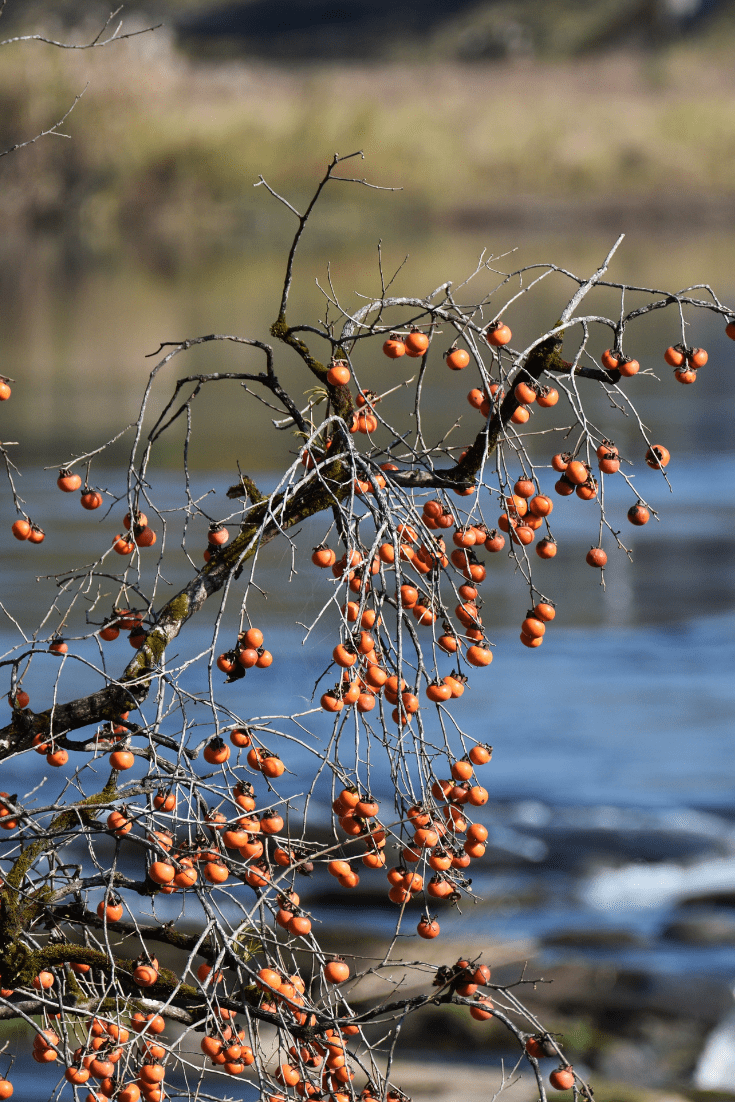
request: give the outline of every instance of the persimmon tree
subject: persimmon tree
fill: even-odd
[[[529,592],[519,643],[533,651],[554,627],[554,563],[554,505],[587,510],[591,550],[578,569],[604,571],[607,552],[628,556],[625,529],[657,515],[635,489],[635,467],[646,463],[666,478],[667,448],[649,437],[635,406],[634,332],[654,310],[671,313],[673,385],[693,383],[708,356],[688,338],[700,309],[717,313],[735,340],[734,316],[707,285],[671,292],[612,283],[607,274],[620,238],[592,275],[578,275],[547,262],[504,273],[484,259],[461,287],[445,283],[427,296],[395,297],[380,268],[380,292],[354,312],[342,307],[330,284],[323,322],[301,325],[288,310],[297,252],[315,206],[335,184],[366,184],[344,173],[353,156],[333,158],[303,214],[261,180],[297,223],[270,334],[214,334],[162,341],[133,425],[126,476],[115,489],[98,489],[94,475],[112,441],[64,461],[58,490],[109,516],[92,562],[57,575],[54,603],[35,630],[26,625],[1,661],[13,718],[0,731],[0,759],[39,754],[66,778],[57,800],[0,793],[0,1019],[21,1018],[36,1032],[32,1050],[49,1092],[81,1090],[89,1102],[161,1102],[166,1097],[327,1098],[334,1102],[404,1098],[391,1071],[403,1021],[423,1008],[455,1003],[508,1038],[545,1099],[540,1057],[556,1059],[550,1086],[592,1098],[555,1037],[533,1013],[532,975],[497,985],[488,962],[476,958],[471,917],[465,916],[466,956],[428,964],[419,947],[441,934],[442,916],[471,892],[468,867],[483,860],[488,832],[482,810],[492,786],[491,749],[462,730],[453,709],[469,677],[478,699],[492,682],[492,619],[482,615],[482,584],[491,568]],[[304,641],[312,671],[303,691],[313,702],[298,715],[253,716],[249,679],[272,676],[288,658],[269,650],[269,625],[256,610],[269,543],[286,546],[293,568],[318,580]],[[193,496],[189,457],[197,403],[206,387],[227,403],[237,394],[246,430],[249,402],[266,402],[284,446],[277,487],[263,493],[248,472],[258,441],[243,439],[243,465],[223,487],[226,499]],[[352,941],[335,958],[299,900],[299,874],[330,873],[347,893],[363,878],[384,889],[395,907],[395,935],[377,960]],[[428,440],[422,424],[423,390],[432,374],[465,370],[474,427],[462,447],[449,442],[454,410],[440,439]],[[190,349],[221,340],[261,359],[258,370],[184,374],[179,366]],[[514,318],[535,316],[534,293],[547,278],[569,289],[562,315],[523,348],[512,339]],[[382,354],[393,360],[400,387],[403,364],[412,361],[413,407],[407,419],[371,386],[371,367]],[[184,489],[176,505],[160,499],[161,443],[182,426]],[[171,644],[213,602],[217,606],[207,644],[190,658],[175,654]],[[16,518],[6,523],[18,540],[43,540],[42,517],[27,513],[10,480]],[[57,663],[50,697],[30,700],[22,684],[37,663]],[[622,456],[612,440],[621,414],[640,427],[636,454]],[[183,549],[190,578],[175,596],[164,599],[168,562]],[[610,479],[627,484],[628,516],[605,504]],[[171,894],[189,925],[156,919],[159,900]],[[614,289],[622,306],[614,319],[594,311],[595,296]],[[592,391],[608,398],[609,424],[596,425],[587,414]],[[303,386],[289,393],[280,365],[297,357]],[[328,832],[312,811],[324,792],[333,803]],[[72,690],[81,666],[98,687],[79,698]],[[609,346],[598,363],[590,349],[600,327]],[[127,663],[120,655],[120,634],[125,632],[135,652]],[[323,537],[314,549],[303,541],[315,523]],[[316,640],[316,623],[332,632],[328,649]],[[495,285],[473,297],[473,286],[490,275]],[[6,1070],[0,1096],[10,1096],[12,1074]]]

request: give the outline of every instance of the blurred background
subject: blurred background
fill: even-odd
[[[278,302],[291,216],[255,184],[260,174],[301,207],[332,154],[365,150],[354,175],[403,190],[390,193],[336,184],[319,207],[299,257],[290,319],[312,323],[323,315],[327,264],[345,307],[378,291],[377,243],[389,273],[409,257],[395,284],[397,293],[426,294],[444,280],[466,278],[485,248],[501,271],[548,260],[586,276],[625,231],[611,277],[654,289],[710,283],[725,303],[735,303],[735,2],[729,0],[367,0],[268,0],[223,4],[192,0],[127,4],[124,31],[164,26],[103,50],[61,51],[34,41],[0,49],[0,151],[47,129],[89,84],[63,131],[0,161],[0,370],[17,380],[1,413],[30,513],[48,532],[39,549],[16,544],[5,526],[3,604],[31,630],[50,603],[54,582],[29,578],[67,569],[87,546],[103,547],[114,529],[66,502],[42,467],[99,444],[136,416],[141,389],[159,342],[215,332],[266,338]],[[675,316],[661,310],[630,331],[639,360],[661,376],[636,378],[636,397],[653,437],[671,449],[673,496],[646,470],[637,477],[662,520],[633,535],[634,565],[612,555],[605,594],[583,559],[597,528],[583,509],[557,500],[558,559],[539,565],[540,581],[560,610],[543,648],[529,653],[517,640],[526,598],[504,562],[493,562],[486,585],[492,598],[491,638],[499,644],[486,695],[464,695],[459,722],[496,746],[488,808],[493,860],[476,880],[472,935],[502,976],[517,976],[521,962],[554,981],[533,996],[595,1084],[598,1098],[642,1102],[735,1097],[735,777],[733,758],[735,584],[733,419],[735,348],[718,321],[689,316],[691,340],[711,353],[694,389],[674,385],[660,353],[680,336]],[[443,1013],[404,1028],[404,1086],[417,1099],[484,1097],[507,1053],[500,1033]],[[196,492],[229,485],[237,460],[267,488],[296,448],[250,400],[204,393],[196,411],[192,469]],[[9,0],[0,23],[0,38],[35,32],[66,41],[89,42],[110,12],[94,0]],[[280,650],[307,684],[315,666],[292,627],[322,597],[308,568],[283,592],[283,549],[272,544],[263,559],[263,585],[281,595],[267,609]],[[318,880],[303,896],[315,913],[350,930],[389,928],[381,892],[334,900]],[[445,371],[437,355],[425,387],[427,428],[439,433],[449,407],[462,413],[461,434],[477,428],[463,398],[471,382]],[[550,279],[508,319],[521,340],[549,328],[569,291]],[[197,370],[253,369],[259,362],[249,353],[211,344],[178,360],[166,380]],[[306,706],[273,666],[260,681],[251,706],[260,713]],[[593,394],[590,409],[625,452],[638,459],[635,429]],[[157,454],[166,500],[180,500],[181,439],[175,435]],[[120,492],[125,438],[94,469],[93,482]],[[377,390],[391,385],[396,371],[380,354],[367,354],[360,370]],[[284,354],[279,370],[298,395],[305,386],[296,361]],[[183,657],[207,642],[206,622],[181,643]],[[628,497],[616,487],[611,501],[622,517]],[[432,1068],[430,1059],[453,1060],[454,1074]],[[518,1100],[533,1093],[525,1079],[513,1089]],[[616,313],[616,298],[601,294],[598,305]],[[312,524],[303,539],[310,548],[322,533]],[[186,576],[183,558],[170,572],[173,583]],[[49,690],[39,673],[33,699]],[[486,273],[471,298],[492,286]],[[33,1071],[23,1088],[35,1099]]]

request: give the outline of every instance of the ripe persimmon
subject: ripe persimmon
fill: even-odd
[[[648,449],[645,455],[645,460],[648,466],[654,469],[661,469],[668,465],[670,458],[670,452],[662,445],[651,445]]]
[[[512,333],[509,327],[499,320],[488,325],[485,331],[485,339],[491,346],[500,347],[507,345],[512,338]]]
[[[134,536],[136,544],[140,547],[151,547],[156,543],[157,537],[154,530],[147,526],[136,526],[134,529]]]
[[[521,630],[527,635],[535,638],[542,637],[545,633],[546,629],[544,621],[536,617],[533,613],[529,613],[521,626]]]
[[[328,383],[333,386],[343,386],[348,384],[351,378],[351,373],[348,365],[341,361],[334,361],[327,372],[326,378]]]
[[[207,744],[203,752],[203,756],[206,761],[211,764],[221,764],[227,761],[230,756],[230,750],[221,737],[215,735]]]
[[[294,936],[305,937],[310,933],[312,924],[309,918],[304,915],[294,915],[288,923],[288,932]]]
[[[258,657],[257,649],[250,647],[245,647],[237,652],[237,662],[245,669],[251,669],[257,665]]]
[[[566,1066],[552,1072],[549,1077],[549,1082],[554,1089],[561,1091],[569,1090],[574,1086],[575,1076],[571,1066]]]
[[[514,394],[516,398],[521,404],[526,405],[530,404],[536,401],[537,395],[535,387],[531,384],[525,381],[521,381],[514,386]]]
[[[450,770],[453,778],[459,781],[465,781],[470,779],[473,773],[473,769],[471,761],[467,759],[459,759],[453,763]]]
[[[533,528],[524,522],[514,530],[510,532],[511,539],[515,544],[529,545],[534,540]]]
[[[404,355],[406,351],[405,345],[402,339],[396,333],[391,333],[389,337],[383,344],[383,353],[390,358],[395,359]]]
[[[143,1063],[139,1070],[139,1078],[147,1083],[156,1084],[162,1082],[165,1077],[165,1068],[160,1063]]]
[[[57,485],[59,489],[66,493],[73,492],[81,488],[82,482],[81,476],[63,467],[59,472],[59,476],[57,479]]]
[[[209,527],[207,538],[210,545],[214,547],[220,547],[227,543],[229,539],[229,533],[227,528],[220,523],[214,522]]]
[[[572,458],[569,453],[558,453],[552,456],[551,463],[552,468],[559,473],[565,473]]]
[[[320,545],[314,548],[312,555],[312,562],[316,565],[322,568],[327,568],[332,566],[336,561],[336,553],[325,545]]]
[[[675,377],[681,384],[689,385],[695,382],[697,377],[696,369],[689,366],[675,369]]]
[[[553,510],[553,501],[547,496],[543,494],[538,494],[530,499],[528,506],[530,512],[540,518],[550,515]]]
[[[357,661],[358,656],[351,644],[338,644],[333,651],[333,659],[336,664],[344,668],[351,668]]]
[[[245,748],[250,746],[252,742],[252,738],[250,734],[247,730],[240,728],[234,728],[230,733],[230,740],[233,745],[238,748]]]
[[[546,1054],[543,1047],[542,1041],[536,1037],[528,1037],[524,1045],[526,1053],[535,1059],[542,1059]]]
[[[550,537],[546,537],[537,544],[535,549],[538,556],[543,559],[550,559],[556,556],[558,548],[555,540]]]
[[[553,387],[550,386],[540,387],[537,398],[537,404],[541,407],[546,408],[550,408],[556,405],[559,399],[559,392]]]
[[[550,622],[554,620],[556,615],[555,607],[552,604],[542,601],[537,603],[533,610],[533,613],[536,618],[544,622]]]
[[[415,831],[414,838],[414,844],[421,849],[432,849],[438,843],[439,837],[437,830],[432,827],[420,827]]]
[[[156,809],[168,812],[173,812],[176,808],[176,796],[174,792],[160,787],[153,799],[153,804]]]
[[[704,348],[695,348],[687,353],[687,361],[690,366],[697,369],[704,366],[708,361],[708,354]]]
[[[494,529],[489,532],[484,542],[484,546],[487,551],[492,553],[496,553],[502,550],[505,545],[505,537]]]
[[[598,466],[602,474],[612,474],[617,472],[620,467],[620,460],[616,452],[600,452],[598,448]]]
[[[417,932],[419,936],[425,939],[432,939],[438,936],[440,932],[440,927],[436,919],[432,919],[424,914],[419,921],[417,928]]]
[[[276,754],[266,753],[262,759],[261,770],[264,775],[271,779],[276,779],[284,774],[286,767],[283,761]]]
[[[487,642],[482,642],[474,644],[467,649],[466,655],[466,659],[472,666],[483,667],[488,666],[493,660],[492,650]]]
[[[253,650],[256,650],[263,645],[263,634],[259,627],[250,627],[239,636],[237,641],[240,647],[252,647]]]
[[[109,830],[113,831],[119,838],[129,833],[132,829],[132,823],[125,813],[118,810],[111,812],[107,819],[106,824]]]
[[[470,1009],[470,1015],[477,1020],[483,1021],[493,1017],[493,1005],[492,1001],[489,997],[478,994],[474,995],[474,1002]]]
[[[142,512],[134,510],[131,521],[131,512],[126,513],[123,519],[123,525],[125,529],[136,528],[142,528],[147,526],[148,520],[147,516]]]
[[[267,752],[264,747],[251,747],[247,754],[247,762],[250,767],[257,771],[262,771],[262,764]]]
[[[83,508],[89,511],[99,508],[103,503],[103,499],[102,494],[95,490],[85,487],[82,491],[80,500]]]
[[[115,770],[122,771],[129,769],[134,765],[134,755],[128,749],[119,749],[112,752],[109,757],[110,767]]]
[[[151,865],[148,871],[149,878],[155,883],[161,885],[165,885],[169,884],[173,881],[176,871],[172,864],[159,860],[155,860]]]
[[[428,336],[417,329],[413,329],[405,339],[404,344],[406,354],[410,357],[417,358],[423,356],[429,346],[430,341]]]
[[[628,520],[633,524],[637,526],[642,526],[649,522],[650,516],[649,510],[644,505],[639,501],[630,508],[627,513]]]
[[[349,977],[350,973],[349,967],[343,959],[335,958],[325,964],[323,968],[323,974],[328,983],[335,985],[343,984]]]
[[[524,499],[532,498],[536,491],[533,480],[524,476],[516,481],[514,485],[514,495]]]
[[[223,861],[218,859],[213,861],[208,861],[204,866],[202,871],[205,878],[212,884],[220,884],[225,882],[229,877],[229,871],[226,865]]]
[[[108,1057],[107,1059],[101,1056],[97,1056],[90,1061],[89,1068],[90,1074],[95,1078],[101,1080],[109,1078],[114,1074],[114,1064]]]
[[[682,345],[669,346],[664,353],[664,358],[667,364],[673,367],[679,367],[683,365],[686,358],[686,353]]]
[[[355,814],[363,818],[370,818],[374,817],[378,814],[379,808],[378,802],[374,798],[367,794],[361,796],[354,808]]]
[[[487,764],[491,759],[492,755],[492,747],[486,744],[476,744],[469,752],[468,756],[473,765]]]
[[[135,545],[134,541],[126,539],[122,534],[118,534],[113,537],[112,545],[115,552],[121,555],[131,555],[135,550],[136,545]]]
[[[107,900],[101,900],[97,908],[97,914],[101,919],[105,919],[109,922],[118,922],[123,916],[123,904],[119,897],[113,893],[108,896]]]
[[[271,835],[282,833],[284,826],[284,821],[283,816],[272,810],[265,813],[260,822],[261,829],[264,834]]]
[[[179,863],[181,867],[175,874],[173,879],[173,883],[177,888],[186,889],[193,887],[196,883],[198,879],[198,871],[193,867],[194,863],[192,859],[187,857],[182,857]]]
[[[22,541],[28,539],[31,531],[31,525],[29,521],[24,519],[16,520],[11,527],[11,530],[15,538]]]
[[[141,625],[137,625],[130,633],[128,637],[130,645],[137,650],[143,646],[147,639],[148,631]]]
[[[601,547],[592,547],[586,556],[586,560],[587,564],[593,567],[602,568],[607,564],[607,554]]]
[[[586,464],[578,460],[570,460],[564,473],[565,479],[574,485],[581,485],[586,482],[589,476],[589,469]]]
[[[598,481],[590,474],[584,483],[576,487],[576,495],[583,500],[592,500],[596,497],[598,488]]]
[[[464,528],[460,528],[455,531],[452,538],[455,545],[461,548],[467,548],[475,546],[477,539],[475,530],[473,526],[469,526]]]
[[[470,360],[469,354],[465,349],[457,348],[452,348],[445,353],[445,361],[450,369],[455,371],[464,369],[469,364]]]
[[[598,459],[602,458],[604,455],[619,456],[619,449],[613,442],[605,438],[596,449],[596,454]]]
[[[525,498],[517,494],[506,496],[504,503],[509,515],[519,517],[524,517],[528,511],[529,505]]]
[[[82,1085],[87,1082],[90,1077],[89,1069],[75,1065],[71,1065],[66,1068],[64,1075],[66,1081],[75,1085]],[[0,1097],[4,1099],[10,1097],[10,1094],[2,1093]]]
[[[453,883],[437,873],[431,879],[427,886],[427,894],[435,898],[446,898],[454,893],[454,888]]]

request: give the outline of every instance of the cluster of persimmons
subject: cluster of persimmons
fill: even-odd
[[[106,687],[130,695],[130,711],[98,708],[91,742],[73,745],[66,736],[87,721],[42,724],[22,686],[25,656],[12,660],[13,735],[57,768],[68,765],[70,749],[87,753],[87,764],[70,776],[68,804],[37,813],[8,792],[0,793],[2,877],[0,884],[0,1000],[11,1007],[37,1000],[21,1012],[35,1032],[35,1063],[63,1066],[63,1079],[90,1102],[152,1102],[194,1091],[173,1080],[205,1067],[214,1074],[255,1076],[265,1102],[407,1102],[374,1062],[370,1023],[385,1024],[430,1001],[458,1002],[477,1021],[502,1021],[537,1071],[539,1058],[559,1061],[548,1080],[553,1088],[591,1095],[550,1035],[514,1000],[515,1024],[487,965],[466,958],[439,967],[426,994],[388,1006],[360,1003],[358,952],[345,958],[324,952],[315,930],[318,918],[296,890],[296,875],[328,874],[348,893],[369,877],[394,908],[398,931],[406,915],[419,937],[430,942],[442,933],[435,909],[455,907],[472,888],[467,868],[485,855],[491,832],[478,818],[490,795],[482,771],[492,758],[492,747],[460,730],[451,711],[471,680],[478,686],[494,655],[483,624],[481,589],[489,570],[480,556],[509,552],[532,591],[519,638],[528,650],[540,647],[557,610],[531,579],[529,551],[548,561],[558,553],[550,522],[555,496],[602,504],[603,479],[619,475],[626,458],[611,440],[580,422],[579,442],[548,457],[555,484],[543,487],[521,432],[537,411],[553,410],[569,387],[541,384],[523,355],[510,352],[511,330],[500,318],[479,328],[473,306],[462,325],[448,307],[442,316],[458,333],[442,359],[454,373],[477,361],[481,379],[466,397],[485,423],[487,453],[466,479],[440,477],[433,460],[449,456],[456,469],[481,451],[482,429],[470,447],[426,449],[432,461],[405,473],[394,460],[413,462],[404,434],[383,451],[372,438],[381,429],[380,395],[359,385],[352,396],[354,342],[331,340],[331,361],[311,362],[334,416],[317,433],[268,371],[257,377],[288,410],[298,431],[303,473],[295,459],[287,490],[303,509],[293,524],[329,508],[344,550],[335,550],[327,533],[310,557],[329,593],[321,612],[339,611],[316,686],[336,669],[335,684],[314,689],[317,733],[306,729],[305,712],[290,717],[303,750],[316,755],[307,798],[290,783],[300,763],[270,721],[238,718],[234,688],[226,706],[213,699],[210,676],[215,665],[232,687],[250,670],[268,669],[275,659],[242,603],[239,632],[206,650],[209,695],[196,691],[149,643],[163,614],[126,607],[142,589],[138,551],[156,546],[157,533],[135,499],[83,584],[100,595],[111,574],[99,565],[107,555],[125,567],[112,611],[87,634],[111,644],[125,631],[136,656],[121,680],[106,676]],[[239,577],[244,559],[277,535],[288,493],[250,494],[233,546],[226,523],[210,520],[200,580],[216,592]],[[389,360],[420,359],[424,371],[439,313],[425,304],[418,312],[430,325],[374,329]],[[591,376],[610,386],[639,374],[640,363],[622,353],[622,325]],[[110,868],[93,852],[94,875],[89,879],[59,855],[78,836],[115,846]],[[166,902],[198,913],[207,930],[176,942],[154,912]],[[681,384],[692,384],[709,356],[682,342],[663,354]],[[72,470],[77,458],[57,476],[59,491],[79,494],[83,510],[98,510],[106,495]],[[323,776],[331,776],[331,814],[320,835],[307,833],[308,804]],[[502,456],[490,501],[498,519],[485,523],[477,474],[491,452]],[[159,961],[150,946],[168,936],[189,955],[178,971]],[[15,539],[40,544],[45,532],[22,511],[16,497]],[[202,1034],[195,1057],[166,1032],[170,1018]],[[192,750],[190,716],[205,703],[217,718]],[[646,441],[640,451],[647,466],[662,473],[671,459],[666,446]],[[47,643],[31,643],[67,662],[74,658],[60,628]],[[143,724],[141,682],[157,685],[157,717]],[[87,801],[82,785],[104,761],[111,779]],[[632,526],[645,526],[653,512],[641,497],[626,512]],[[492,376],[467,333],[469,323],[492,350]],[[586,555],[588,565],[603,570],[608,559],[599,539]],[[300,340],[284,321],[289,275],[278,329],[299,352]],[[138,897],[152,904],[157,926],[144,927]],[[322,480],[326,504],[310,510],[309,492]],[[176,739],[163,730],[173,713],[185,716]],[[277,1033],[277,1053],[266,1057],[265,1027]],[[372,746],[384,749],[391,770],[375,767]],[[0,1079],[0,1102],[14,1091],[8,1076]],[[377,974],[397,963],[387,958],[365,970]],[[376,531],[371,545],[366,535],[371,509]],[[341,742],[354,729],[355,754]],[[119,956],[132,941],[139,956]],[[0,376],[0,402],[11,396]]]

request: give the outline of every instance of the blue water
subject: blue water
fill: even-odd
[[[734,576],[735,458],[723,455],[682,459],[672,472],[673,496],[664,486],[661,523],[633,533],[633,563],[611,551],[605,594],[583,559],[595,519],[585,520],[587,503],[557,499],[553,519],[562,550],[555,561],[535,566],[536,581],[557,604],[557,618],[548,629],[543,646],[531,652],[519,644],[518,631],[528,597],[505,556],[489,557],[483,617],[496,654],[491,668],[475,672],[465,696],[452,704],[452,713],[469,734],[496,747],[486,782],[493,798],[537,797],[548,802],[662,807],[680,805],[722,807],[734,804],[735,774],[731,761],[735,688]],[[301,532],[297,575],[284,584],[290,553],[284,544],[271,544],[262,555],[259,582],[269,595],[267,603],[256,593],[250,603],[253,621],[267,627],[267,645],[277,657],[272,667],[222,689],[219,698],[244,717],[306,712],[335,677],[330,671],[312,700],[313,685],[328,664],[338,617],[333,607],[302,646],[304,631],[293,624],[309,624],[331,590],[331,577],[313,567],[307,555],[325,527],[312,521]],[[52,472],[27,471],[23,491],[48,532],[45,543],[36,548],[4,536],[3,603],[29,633],[47,608],[55,590],[53,580],[29,581],[30,577],[69,569],[106,546],[120,522],[87,514],[56,489]],[[195,655],[210,642],[214,608],[206,607],[173,644],[168,663]],[[51,656],[39,656],[24,682],[35,707],[46,706],[60,663]],[[98,674],[68,658],[58,687],[59,699],[75,697],[99,684]],[[2,785],[20,785],[29,775],[35,784],[44,763],[34,755],[6,763]],[[184,556],[174,549],[160,593],[163,601],[191,575]],[[103,649],[110,671],[121,670],[131,655],[123,634]],[[301,720],[317,741],[328,737],[332,722],[320,711]],[[178,479],[167,473],[156,485],[158,501],[173,503],[179,494]],[[195,479],[194,495],[226,484],[226,476],[216,471]],[[238,605],[234,600],[224,621],[220,650],[230,645]],[[72,648],[91,662],[100,663],[96,642],[86,641]],[[6,619],[0,638],[3,652],[20,643]],[[186,674],[187,688],[205,692],[206,682],[197,670]],[[292,744],[287,748],[297,770],[311,755]],[[81,613],[67,625],[70,638],[85,631]],[[716,472],[719,492],[715,501],[702,493]],[[191,553],[198,562],[204,533],[189,540]],[[110,595],[89,618],[98,622],[109,609]],[[122,487],[122,472],[108,471],[106,484]],[[607,502],[612,513],[620,495],[614,482]],[[640,480],[652,484],[657,476],[646,469]],[[230,509],[219,496],[211,511]],[[441,672],[449,672],[452,663],[441,655]],[[203,725],[212,718],[202,710]]]
[[[558,502],[553,519],[562,550],[553,564],[539,564],[545,591],[558,601],[558,614],[541,648],[528,652],[517,638],[527,599],[507,560],[494,559],[485,587],[484,619],[496,648],[492,666],[473,675],[471,687],[451,708],[458,722],[472,737],[494,745],[493,761],[483,772],[491,800],[484,812],[493,847],[473,878],[477,903],[466,926],[446,912],[440,916],[446,936],[468,932],[473,939],[542,939],[566,930],[624,929],[643,941],[612,948],[540,948],[540,965],[578,958],[667,975],[735,978],[735,948],[686,946],[660,936],[686,894],[676,888],[652,898],[645,879],[672,867],[706,871],[713,858],[732,859],[732,885],[735,889],[735,774],[732,759],[735,701],[735,628],[732,530],[735,517],[735,460],[728,455],[679,459],[672,474],[676,494],[660,489],[661,521],[633,534],[634,563],[612,554],[606,594],[583,559],[596,523],[583,504]],[[313,685],[329,661],[338,616],[331,610],[304,648],[297,621],[310,624],[330,585],[307,557],[324,529],[310,522],[299,539],[304,552],[293,581],[283,582],[289,551],[275,543],[265,550],[259,579],[270,599],[253,598],[253,620],[264,626],[275,664],[230,687],[216,683],[218,698],[244,717],[305,712],[299,729],[281,721],[279,728],[317,750],[328,740],[333,724],[311,699]],[[120,524],[85,514],[55,489],[53,473],[26,472],[23,489],[48,534],[40,548],[19,545],[5,532],[3,603],[28,632],[37,623],[54,593],[53,581],[28,578],[68,569],[106,546]],[[43,781],[31,801],[50,803],[62,782],[41,757],[30,754],[3,764],[2,787],[23,797]],[[275,734],[267,744],[283,753],[296,775],[277,784],[280,794],[299,793],[314,759],[308,749]],[[213,611],[207,608],[172,645],[169,664],[190,658],[210,643]],[[40,656],[24,682],[35,708],[46,706],[61,666],[56,658]],[[326,879],[317,877],[302,894],[315,919],[354,927],[355,909],[320,905]],[[60,673],[59,699],[78,696],[97,686],[97,675],[69,658]],[[14,1073],[18,1100],[35,1098],[38,1073],[21,1060]],[[191,576],[182,554],[174,553],[162,599]],[[396,915],[367,901],[361,912],[374,929],[391,929]],[[122,669],[132,653],[124,636],[104,650],[110,671]],[[227,477],[217,471],[197,478],[193,493],[228,485]],[[167,474],[157,486],[161,502],[175,501],[178,480]],[[2,651],[18,646],[19,635],[6,621],[0,634]],[[599,874],[619,868],[621,881],[600,891]],[[200,671],[184,675],[189,691],[207,691]],[[72,649],[98,664],[97,646],[85,641]],[[161,919],[177,917],[178,902],[156,904]],[[220,649],[230,646],[236,607],[233,603]],[[212,731],[210,711],[200,708],[201,737]],[[196,562],[204,542],[204,527],[190,545]],[[121,471],[110,470],[105,484],[122,487]],[[327,817],[325,793],[314,809],[317,819]],[[624,510],[622,495],[610,494],[610,508]],[[375,794],[387,793],[385,781],[376,770]],[[716,499],[702,489],[717,479]],[[645,471],[646,495],[655,476]]]

